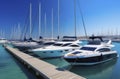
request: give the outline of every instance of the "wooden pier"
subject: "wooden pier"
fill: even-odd
[[[39,59],[29,55],[18,50],[8,46],[5,46],[6,51],[7,50],[18,59],[22,62],[28,66],[28,68],[32,68],[36,73],[36,75],[41,75],[43,78],[48,79],[85,79],[85,78],[71,72],[66,70],[61,70],[63,69],[57,68],[57,67],[53,65],[43,61]]]

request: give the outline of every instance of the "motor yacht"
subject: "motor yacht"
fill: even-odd
[[[79,43],[81,42],[78,43],[78,41],[72,42],[66,42],[60,41],[62,42],[57,42],[54,44],[49,46],[45,46],[40,48],[29,50],[29,52],[33,52],[34,53],[42,58],[47,58],[60,57],[69,52],[80,48],[81,47]]]
[[[110,39],[108,42],[104,42],[101,37],[91,37],[89,38],[93,40],[91,41],[89,41],[87,45],[85,45],[78,50],[73,51],[66,54],[65,54],[63,58],[68,62],[72,64],[73,65],[93,65],[105,62],[113,59],[117,57],[118,57],[118,55],[117,51],[111,49],[115,46],[111,44],[113,43],[112,42]],[[99,38],[101,40],[99,41],[94,39]]]

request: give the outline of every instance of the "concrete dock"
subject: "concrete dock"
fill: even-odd
[[[7,50],[18,59],[22,62],[28,66],[28,68],[32,68],[36,73],[37,75],[41,75],[43,78],[48,79],[85,79],[85,78],[71,72],[66,70],[61,70],[63,69],[57,68],[57,67],[53,65],[43,61],[39,59],[29,55],[18,50],[8,46],[5,46],[6,51]]]

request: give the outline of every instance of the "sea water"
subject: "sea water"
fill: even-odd
[[[24,66],[15,59],[13,59],[15,58],[11,55],[0,45],[0,79],[37,79],[29,70],[24,67],[26,66]]]

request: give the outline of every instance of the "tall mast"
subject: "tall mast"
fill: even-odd
[[[39,3],[39,37],[41,34],[41,3]]]
[[[19,22],[18,25],[18,32],[19,36],[18,34],[18,39],[20,40],[21,31],[20,24]]]
[[[44,23],[45,27],[45,32],[44,36],[46,36],[46,12],[44,18],[45,22],[44,20],[45,25]]]
[[[32,4],[30,2],[30,17],[29,15],[30,19],[29,17],[30,23],[30,39],[32,36],[31,37],[32,33]]]
[[[81,16],[84,29],[86,38],[87,38],[87,34],[86,27],[83,15],[82,10],[80,6],[80,2],[77,3],[79,3],[79,7]],[[78,0],[78,1],[79,1],[80,0]]]
[[[60,33],[59,28],[60,28],[59,23],[59,15],[60,17],[59,10],[59,0],[58,1],[58,40],[59,38],[59,34],[60,36],[59,31]]]
[[[76,36],[76,0],[74,0],[74,14],[75,26],[75,38]]]
[[[52,40],[53,38],[53,25],[54,27],[53,22],[53,7],[52,10]]]

